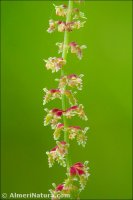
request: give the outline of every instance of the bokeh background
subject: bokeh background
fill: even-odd
[[[73,162],[89,160],[90,171],[91,175],[85,190],[81,193],[81,199],[132,199],[132,157],[131,150],[132,144],[131,121],[131,95],[132,33],[132,1],[85,1],[82,5],[78,5],[88,18],[85,28],[72,32],[70,38],[71,41],[76,41],[80,44],[85,44],[89,47],[84,52],[83,60],[79,61],[74,54],[69,54],[67,64],[64,69],[68,73],[85,74],[83,91],[78,93],[77,98],[85,107],[86,112],[89,118],[87,123],[75,118],[70,122],[75,125],[90,126],[90,130],[88,133],[88,142],[85,148],[78,146],[76,142],[71,143],[71,156]],[[55,146],[50,127],[43,127],[43,119],[45,115],[44,109],[42,105],[44,87],[51,88],[57,87],[57,83],[53,80],[61,75],[59,73],[53,74],[45,69],[43,60],[51,56],[58,56],[55,42],[63,42],[63,34],[56,32],[50,35],[45,31],[48,27],[48,20],[52,18],[57,20],[52,3],[67,3],[67,1],[56,1],[1,1],[2,52],[1,75],[2,80],[1,84],[2,94],[1,118],[2,130],[1,138],[2,144],[2,192],[9,194],[12,192],[21,193],[48,193],[52,182],[61,183],[65,177],[65,169],[55,164],[53,168],[49,169],[45,152]],[[58,99],[46,106],[50,108],[62,106]]]

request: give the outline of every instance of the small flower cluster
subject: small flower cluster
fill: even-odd
[[[49,111],[50,110],[46,109],[45,110],[47,113],[46,117],[44,119],[44,125],[47,126],[49,124],[51,124],[51,127],[54,128],[56,127],[58,122],[61,118],[62,115],[67,116],[65,117],[71,119],[72,117],[77,115],[78,116],[83,120],[87,121],[88,119],[86,115],[85,116],[84,108],[82,104],[78,105],[76,105],[71,107],[64,111],[60,109],[56,108],[53,109]]]
[[[87,181],[90,174],[88,172],[88,162],[87,160],[84,164],[80,162],[75,163],[74,165],[70,167],[68,175],[68,178],[62,183],[57,186],[56,185],[55,183],[52,184],[54,188],[53,190],[49,190],[52,195],[55,198],[53,199],[58,199],[59,195],[68,194],[73,194],[73,199],[77,199],[78,196],[79,198],[79,193],[83,190],[85,186]]]
[[[83,145],[81,146],[85,147],[87,139],[86,132],[90,129],[87,127],[83,129],[80,128],[82,127],[76,126],[70,126],[68,127],[69,139],[72,140],[76,138],[78,145]]]
[[[82,191],[84,188],[86,184],[88,178],[90,174],[88,172],[89,167],[88,166],[88,161],[87,161],[83,164],[79,162],[75,164],[71,167],[70,168],[70,175],[74,177],[72,178],[77,181],[78,181],[79,178],[80,187],[80,191]]]
[[[68,6],[64,5],[60,5],[58,6],[54,4],[53,4],[55,8],[56,14],[58,16],[66,17],[68,10]]]
[[[61,116],[62,116],[64,111],[60,109],[56,108],[55,108],[49,111],[46,107],[45,112],[46,110],[47,114],[44,119],[44,126],[46,126],[50,124],[51,124],[51,128],[54,129],[56,126],[58,122],[61,118]]]
[[[77,141],[80,146],[81,144],[84,148],[87,140],[86,132],[87,132],[89,128],[87,127],[83,129],[81,127],[77,126],[70,126],[66,128],[65,129],[64,124],[58,123],[53,134],[55,140],[58,140],[60,138],[61,134],[62,133],[66,131],[68,134],[69,139],[72,140],[76,138]]]
[[[70,47],[71,51],[71,53],[72,53],[76,54],[79,59],[81,60],[83,55],[82,50],[87,48],[87,46],[85,45],[80,45],[82,46],[79,45],[75,42],[70,42],[72,43],[68,43],[70,44],[64,47],[67,48],[68,51]],[[56,43],[56,44],[59,48],[59,49],[58,53],[62,53],[63,52],[64,44],[62,43]]]
[[[77,115],[82,119],[86,121],[88,120],[87,116],[86,116],[84,111],[84,107],[81,103],[80,105],[73,106],[69,108],[65,111],[65,115],[67,118],[71,118],[76,115]]]
[[[58,30],[58,32],[63,32],[67,31],[70,32],[74,30],[75,29],[79,29],[83,27],[85,26],[83,25],[87,22],[85,21],[82,22],[79,20],[66,23],[65,21],[55,21],[51,19],[50,21],[49,19],[49,28],[47,30],[48,33],[51,33],[55,31],[56,30]]]
[[[42,90],[46,93],[43,100],[43,105],[44,105],[49,102],[49,101],[57,98],[61,99],[61,91],[58,89],[54,89],[48,90],[45,88]]]
[[[61,88],[61,89],[65,87],[66,86],[70,86],[68,87],[74,88],[80,90],[82,90],[82,78],[84,75],[83,74],[79,75],[79,76],[75,74],[71,74],[71,75],[60,77],[62,78],[58,79],[55,80],[59,82],[59,88]]]
[[[46,152],[47,156],[48,154],[48,159],[49,167],[52,167],[55,161],[57,161],[61,166],[66,167],[65,156],[68,152],[68,146],[70,145],[66,144],[67,143],[63,141],[61,142],[57,142],[57,146],[54,147],[50,152]]]
[[[46,67],[49,71],[50,68],[52,71],[52,73],[57,72],[66,64],[66,61],[62,58],[61,58],[52,57],[48,58],[48,60],[44,60],[46,63]]]
[[[44,105],[50,101],[57,98],[60,99],[61,99],[63,93],[67,98],[68,98],[69,102],[71,105],[75,105],[77,102],[76,97],[75,99],[74,92],[73,94],[71,90],[67,90],[55,89],[48,90],[45,88],[43,89],[46,94],[45,95],[43,101],[43,105]]]
[[[64,5],[60,5],[58,6],[54,5],[57,17],[58,16],[66,17],[66,16],[68,12],[68,6]],[[77,19],[81,18],[86,19],[86,18],[83,12],[79,12],[81,11],[77,8],[73,8],[72,10],[72,14],[71,12],[73,19]]]

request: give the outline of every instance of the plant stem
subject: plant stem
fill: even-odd
[[[62,57],[65,61],[66,60],[68,51],[69,36],[69,32],[67,31],[65,31],[64,35],[63,50]],[[72,22],[71,21],[72,16],[73,0],[69,0],[68,6],[68,10],[66,18],[66,23]],[[64,110],[68,109],[66,107],[66,98],[64,94],[62,96],[62,109]],[[67,170],[69,170],[70,166],[70,156],[67,154],[66,158]],[[69,140],[68,135],[66,130],[64,133],[64,141],[69,144]],[[67,120],[66,116],[63,116],[64,126],[65,130],[68,127]],[[65,74],[64,70],[62,68],[61,70],[61,75],[64,76]],[[66,88],[67,87],[64,87],[64,91]]]

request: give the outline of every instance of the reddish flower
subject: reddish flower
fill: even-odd
[[[84,167],[84,165],[80,162],[78,162],[74,164],[75,166],[80,167]]]
[[[51,110],[53,111],[51,112],[55,113],[60,110],[56,108],[55,108]]]
[[[61,91],[58,89],[53,89],[47,90],[47,88],[45,88],[42,90],[46,93],[45,94],[43,101],[43,105],[44,105],[50,101],[55,99],[58,98],[60,99],[61,97]]]
[[[50,152],[55,151],[57,150],[55,149],[59,149],[59,146],[58,145],[54,147]],[[65,145],[67,143],[65,141],[61,141],[60,143],[61,145]]]
[[[58,24],[66,24],[66,23],[62,21],[58,21]]]
[[[65,145],[67,143],[64,141],[59,142],[63,145]]]
[[[68,79],[77,78],[77,75],[73,74],[67,76]]]
[[[82,55],[82,50],[88,47],[85,45],[80,45],[82,46],[79,45],[75,42],[71,42],[72,43],[69,43],[70,48],[71,46],[71,53],[75,53],[79,59],[82,59],[83,53]]]
[[[50,152],[55,151],[57,151],[55,150],[59,147],[57,146],[53,148]]]
[[[64,187],[64,185],[62,184],[60,184],[56,187],[56,191],[62,191]]]
[[[57,123],[57,128],[60,128],[64,127],[64,124],[59,123],[58,125]]]
[[[78,45],[77,44],[76,42],[73,42],[69,43],[69,47],[70,46],[74,47]]]
[[[73,106],[69,108],[65,111],[67,112],[68,111],[75,110],[79,107],[77,106]]]
[[[77,129],[81,130],[81,127],[77,126],[69,126],[70,128]]]
[[[72,166],[70,168],[70,174],[71,176],[76,175],[80,175],[78,176],[85,174],[84,167],[85,166],[81,163],[79,162],[77,163],[76,163]]]
[[[67,61],[62,58],[53,57],[49,57],[48,60],[45,60],[43,61],[47,64],[45,65],[48,70],[51,69],[52,71],[52,73],[59,71],[66,63],[66,62]]]
[[[53,93],[60,93],[60,90],[58,89],[51,89],[50,92]]]
[[[55,114],[55,115],[60,117],[60,115],[61,117],[64,111],[56,108],[54,108],[53,110],[52,108],[52,113]]]

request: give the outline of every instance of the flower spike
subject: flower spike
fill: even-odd
[[[44,60],[46,69],[51,71],[52,73],[56,72],[61,71],[61,77],[54,80],[58,81],[58,86],[51,89],[43,88],[44,93],[43,104],[44,106],[51,101],[56,99],[61,100],[62,107],[59,108],[55,106],[49,110],[50,109],[45,108],[46,114],[44,118],[44,126],[50,125],[53,130],[53,137],[56,142],[56,146],[46,153],[48,157],[48,164],[50,168],[56,163],[66,168],[67,172],[66,177],[63,182],[57,185],[53,182],[53,189],[49,190],[51,194],[52,200],[58,200],[63,198],[74,199],[79,199],[80,192],[85,188],[89,176],[88,169],[88,161],[84,162],[78,162],[72,165],[69,151],[70,151],[71,140],[75,139],[79,146],[85,147],[87,140],[87,135],[88,127],[83,128],[78,125],[72,125],[68,124],[68,119],[70,120],[72,117],[77,116],[81,119],[86,121],[88,119],[85,113],[83,105],[79,103],[75,95],[77,92],[74,90],[82,90],[83,84],[82,79],[84,75],[83,74],[77,75],[74,73],[70,74],[66,74],[64,67],[67,63],[67,55],[69,52],[76,55],[79,60],[81,60],[83,56],[83,50],[88,47],[85,45],[80,45],[74,41],[69,41],[69,35],[72,31],[77,30],[85,26],[86,18],[84,13],[78,8],[73,7],[74,3],[81,3],[83,0],[68,0],[68,5],[54,5],[55,13],[60,19],[56,20],[52,19],[49,20],[49,26],[47,30],[48,34],[57,31],[64,34],[64,41],[56,43],[58,50],[58,54],[62,53],[61,57],[50,57],[46,60]]]

